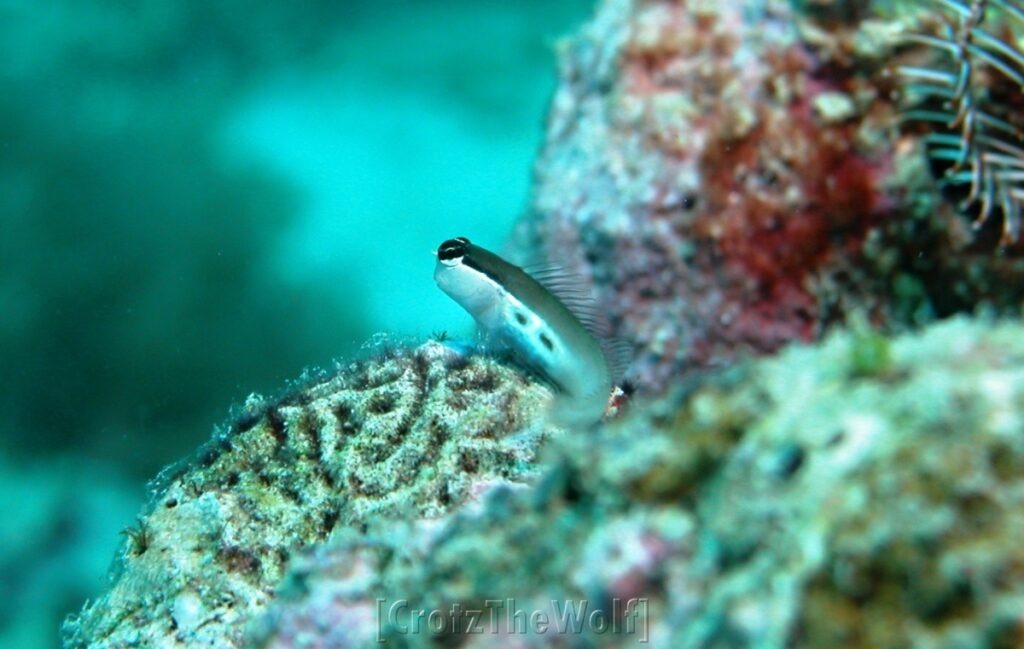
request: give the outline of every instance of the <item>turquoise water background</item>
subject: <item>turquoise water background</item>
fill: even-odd
[[[0,486],[8,503],[0,520],[0,647],[56,647],[58,621],[100,590],[121,529],[131,524],[145,498],[144,483],[163,466],[189,453],[249,392],[277,392],[309,366],[326,368],[351,356],[376,333],[423,339],[437,330],[468,334],[468,317],[433,287],[431,252],[442,239],[464,234],[496,248],[527,207],[532,161],[542,140],[545,108],[555,83],[554,42],[588,16],[588,0],[448,0],[273,3],[146,0],[127,5],[89,0],[8,0],[0,3],[0,353],[6,375],[0,397],[6,415],[0,430]]]

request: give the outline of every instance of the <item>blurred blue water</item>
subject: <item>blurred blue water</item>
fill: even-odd
[[[453,100],[401,88],[387,88],[371,81],[329,78],[279,81],[251,98],[232,125],[231,142],[260,156],[305,191],[301,215],[274,243],[271,269],[282,278],[297,286],[322,285],[342,309],[358,295],[360,312],[370,330],[424,336],[437,329],[466,329],[466,316],[436,290],[432,282],[433,251],[441,240],[461,234],[498,244],[526,203],[530,160],[538,141],[535,127],[493,133],[476,113]],[[368,116],[366,102],[377,108]]]
[[[375,332],[424,337],[435,330],[469,333],[468,318],[433,286],[431,252],[442,239],[463,234],[496,248],[527,203],[532,160],[542,138],[544,110],[555,84],[554,40],[586,17],[590,0],[393,0],[291,3],[188,0],[149,0],[123,5],[90,0],[8,0],[0,3],[0,358],[9,371],[0,401],[7,415],[0,427],[0,490],[9,502],[21,503],[0,528],[0,583],[7,597],[0,607],[0,647],[55,646],[58,618],[101,590],[103,573],[124,528],[143,501],[143,481],[209,436],[213,424],[251,391],[276,391],[308,365],[324,367],[351,354]]]
[[[443,239],[464,234],[496,248],[527,204],[532,159],[541,142],[544,106],[554,88],[552,42],[584,15],[588,3],[575,0],[561,3],[461,3],[456,13],[434,4],[418,4],[399,13],[372,14],[343,29],[321,69],[288,70],[265,80],[247,96],[227,125],[225,143],[232,150],[259,157],[304,192],[300,215],[275,243],[272,269],[291,284],[326,286],[340,305],[350,304],[356,294],[370,330],[425,337],[434,330],[467,331],[466,315],[434,288],[431,278],[434,248]],[[443,30],[423,27],[443,23]]]

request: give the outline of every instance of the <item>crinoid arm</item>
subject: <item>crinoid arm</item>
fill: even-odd
[[[1024,2],[1020,0],[930,0],[925,3],[934,9],[940,25],[933,33],[907,34],[905,44],[931,53],[925,63],[897,66],[896,71],[903,81],[904,108],[903,123],[919,123],[932,130],[924,139],[933,166],[943,170],[942,185],[961,191],[960,210],[973,213],[974,230],[982,230],[997,214],[1001,221],[1000,246],[1018,245],[1021,238],[1021,215],[1024,210],[1024,52],[1021,45],[1024,34]]]

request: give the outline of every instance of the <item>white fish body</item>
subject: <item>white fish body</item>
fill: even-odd
[[[621,364],[616,358],[624,358],[623,349],[600,340],[599,321],[588,291],[567,276],[549,272],[538,280],[522,269],[462,237],[445,241],[438,249],[434,278],[439,287],[471,314],[490,341],[511,352],[521,362],[548,382],[556,391],[555,418],[565,425],[583,425],[599,421],[603,416]]]

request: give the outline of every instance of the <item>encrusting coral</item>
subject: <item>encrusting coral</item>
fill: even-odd
[[[219,646],[240,642],[244,624],[267,605],[292,556],[299,549],[323,541],[335,526],[357,528],[375,517],[398,516],[435,517],[493,483],[518,483],[530,478],[536,448],[551,432],[540,415],[550,394],[515,370],[483,356],[466,356],[440,344],[431,342],[414,350],[394,352],[350,366],[331,378],[321,378],[277,401],[252,397],[229,425],[192,460],[170,470],[155,483],[152,503],[119,551],[112,589],[64,624],[67,647],[144,647]]]
[[[651,405],[589,437],[560,436],[536,486],[528,490],[493,489],[481,504],[438,521],[377,521],[366,534],[342,533],[301,560],[252,640],[259,647],[370,647],[381,637],[399,647],[633,647],[644,630],[652,647],[883,648],[1015,647],[1024,642],[1024,550],[1019,542],[1024,530],[1024,325],[960,318],[893,340],[860,328],[829,337],[820,347],[796,347],[728,374],[682,399]],[[507,608],[552,613],[552,601],[575,606],[583,602],[612,618],[616,603],[644,600],[646,625],[602,631],[584,620],[580,633],[507,626]],[[444,623],[411,634],[414,610],[439,611]]]
[[[1018,246],[996,254],[976,238],[954,203],[943,200],[918,131],[906,130],[902,85],[892,70],[916,60],[906,38],[921,31],[927,8],[920,2],[792,2],[778,0],[670,1],[605,0],[590,23],[560,46],[560,83],[549,114],[547,140],[536,167],[532,213],[519,227],[514,246],[525,258],[543,248],[553,259],[572,260],[605,302],[621,336],[638,345],[634,379],[641,387],[661,389],[681,375],[730,364],[744,355],[772,353],[791,341],[812,341],[854,312],[866,313],[873,324],[894,332],[986,303],[999,310],[1017,311],[1024,294],[1024,283],[1015,280],[1023,266]]]

